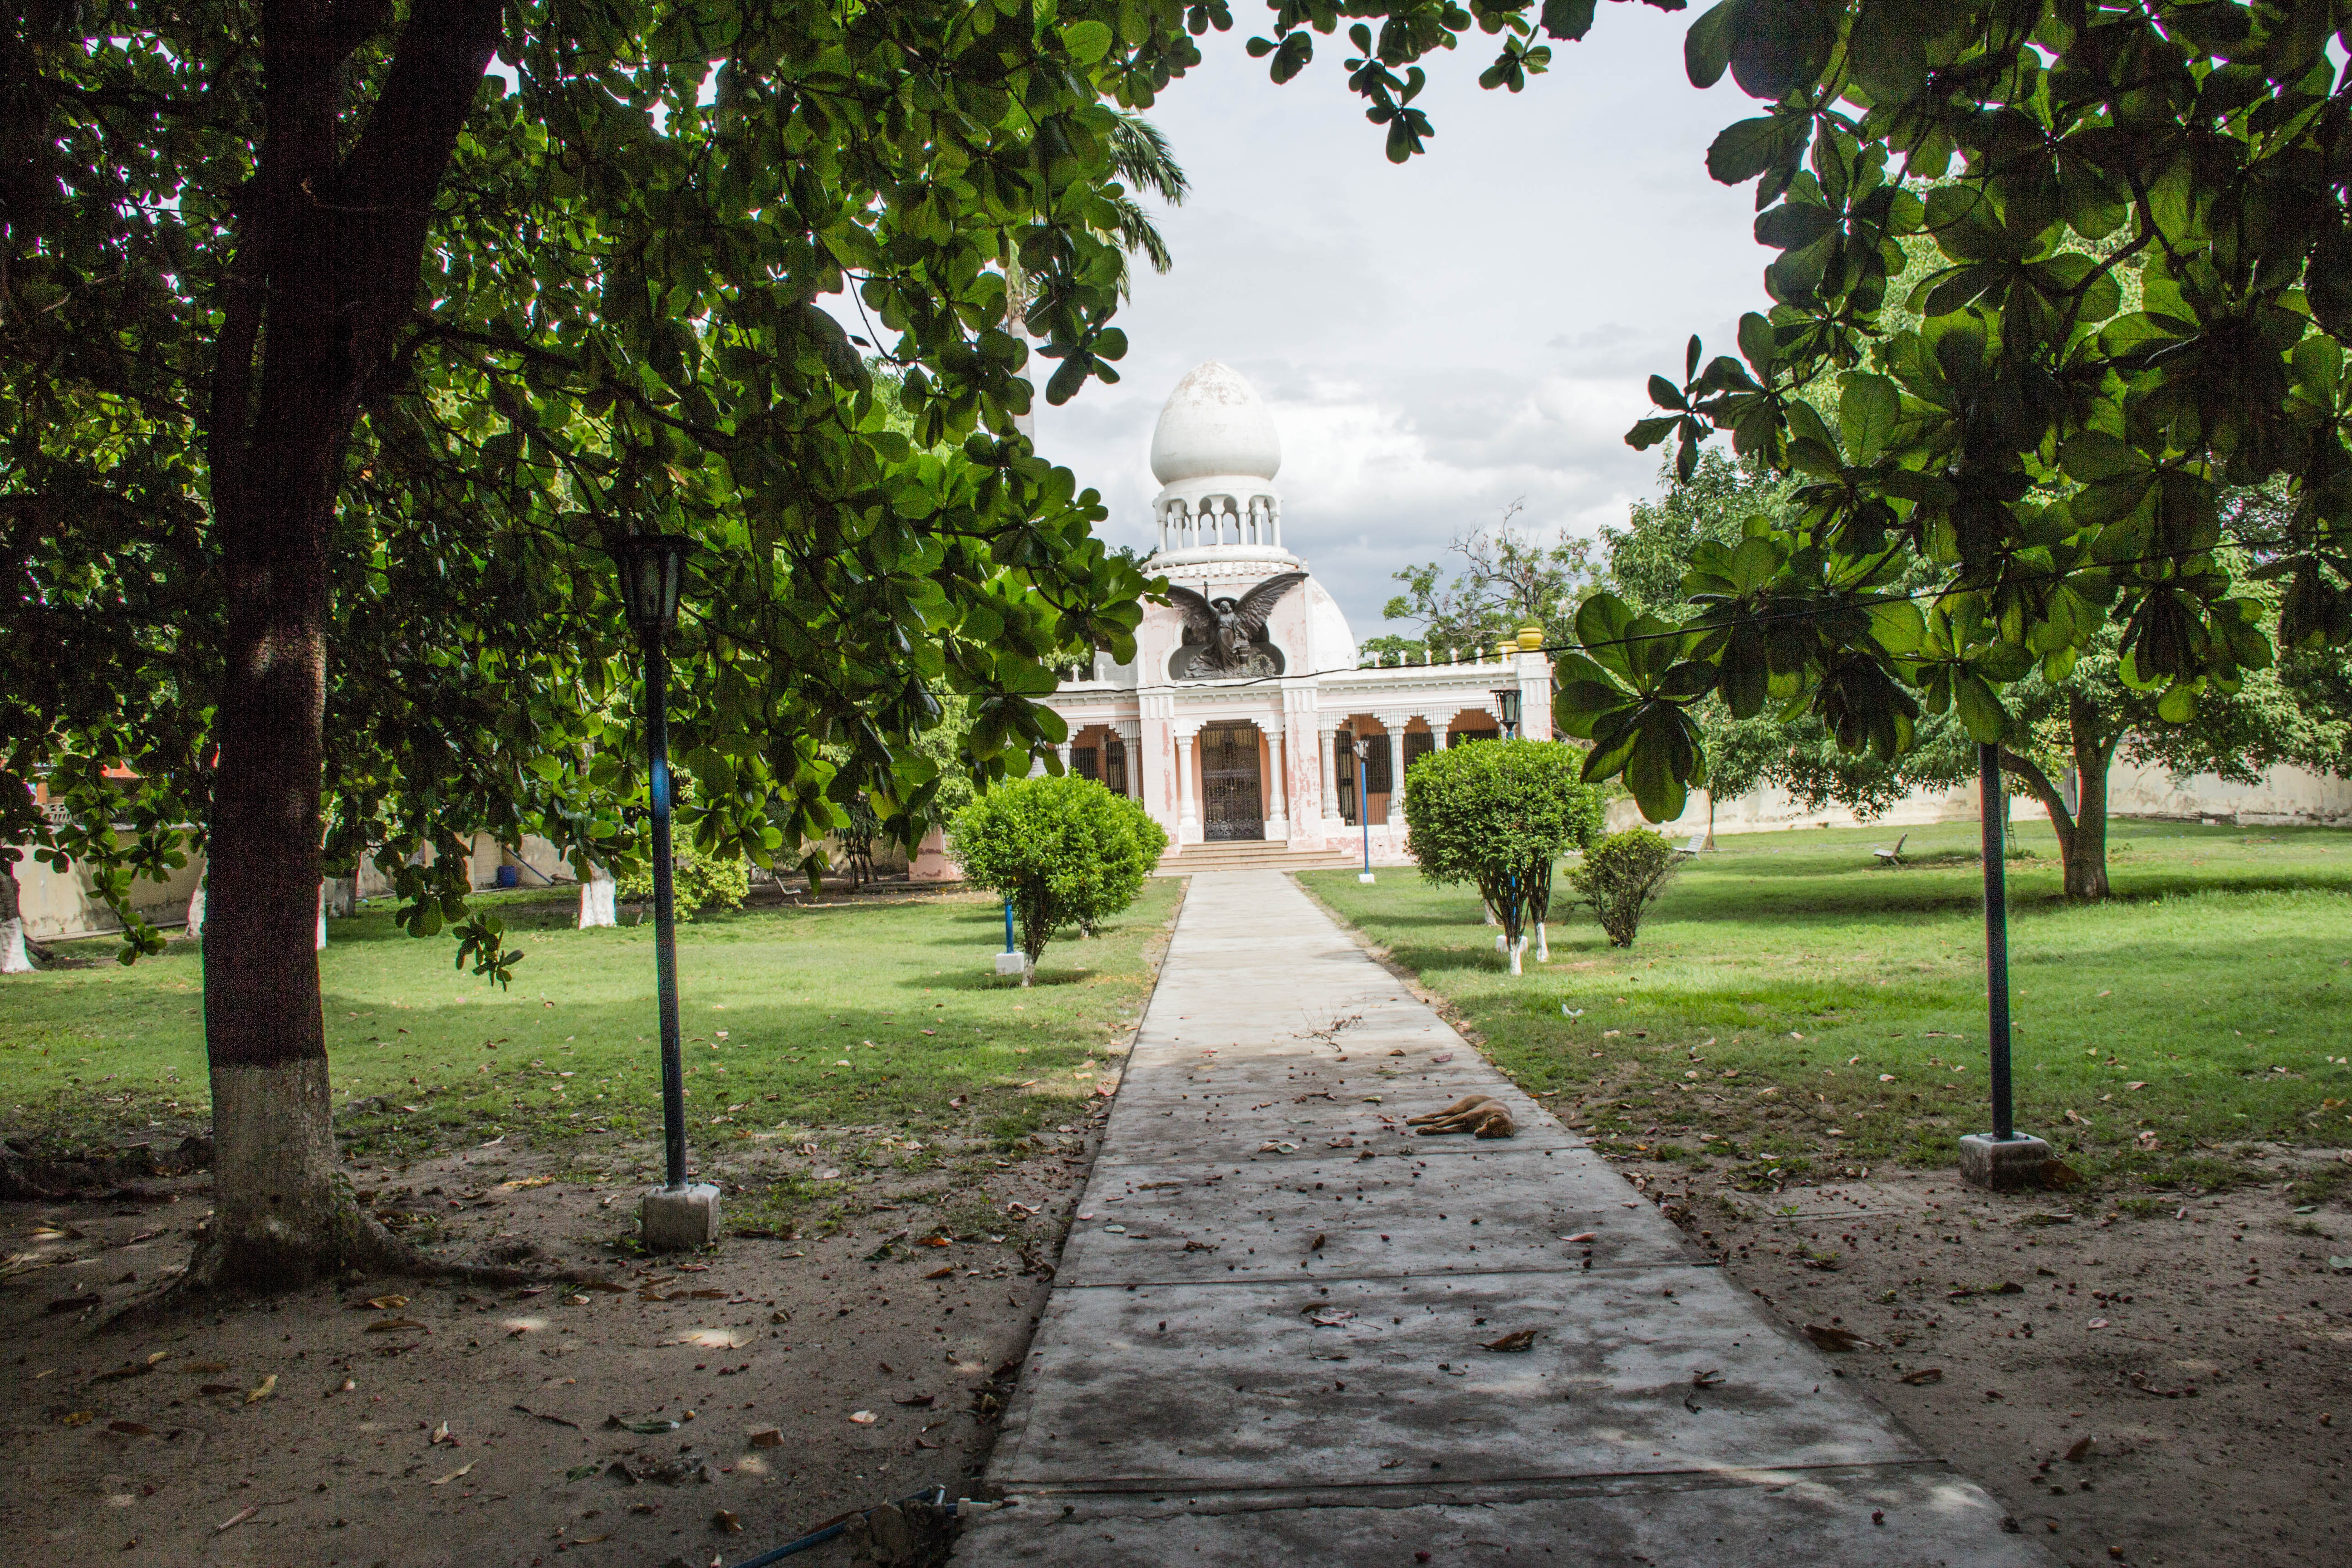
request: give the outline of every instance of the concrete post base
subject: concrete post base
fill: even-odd
[[[2017,1190],[2042,1185],[2045,1167],[2052,1157],[2051,1146],[2039,1137],[2020,1133],[2003,1141],[1984,1133],[1965,1134],[1959,1141],[1960,1175],[1969,1185],[1997,1191]]]
[[[1375,874],[1369,871],[1364,871],[1358,874],[1360,883],[1370,884],[1375,882]]]
[[[649,1250],[658,1252],[695,1250],[719,1240],[719,1193],[715,1184],[694,1184],[679,1188],[658,1187],[646,1191],[641,1204],[641,1240]]]
[[[997,953],[995,961],[995,973],[1000,976],[1019,976],[1026,973],[1028,970],[1028,955],[1020,952]]]

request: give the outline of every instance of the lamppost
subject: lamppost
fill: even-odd
[[[667,636],[676,625],[683,560],[693,541],[677,535],[632,535],[621,540],[614,548],[625,616],[639,637],[645,656],[657,983],[667,1173],[665,1185],[646,1192],[641,1205],[641,1238],[653,1250],[682,1250],[707,1245],[717,1239],[719,1192],[715,1185],[688,1183],[680,1029],[676,966],[671,821],[672,787],[667,737]]]
[[[1516,738],[1521,717],[1521,691],[1516,687],[1492,689],[1491,695],[1496,699],[1504,738],[1507,740]]]
[[[1997,744],[1979,742],[1980,833],[1987,959],[1991,1134],[1971,1133],[1961,1138],[1961,1176],[1972,1184],[2000,1190],[2039,1184],[2052,1151],[2044,1140],[2015,1131],[2012,1107],[2009,983],[2006,935],[2004,788]]]
[[[1371,883],[1376,879],[1370,864],[1368,792],[1368,760],[1370,753],[1370,741],[1367,737],[1350,732],[1350,751],[1357,771],[1356,807],[1363,837],[1363,868],[1360,875],[1360,883]]]

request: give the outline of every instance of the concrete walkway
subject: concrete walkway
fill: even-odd
[[[1284,875],[1244,872],[1195,877],[988,1477],[1016,1505],[971,1522],[956,1563],[1155,1568],[1179,1563],[1313,1565],[1581,1563],[1837,1567],[2049,1564],[1979,1488],[1954,1475],[1699,1255],[1622,1179],[1370,959]],[[1510,1141],[1409,1137],[1402,1118],[1475,1091],[1505,1100],[1520,1128]],[[1481,1348],[1523,1329],[1536,1331],[1529,1352]]]

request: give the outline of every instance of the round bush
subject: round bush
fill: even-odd
[[[1466,745],[1425,753],[1412,764],[1406,778],[1405,815],[1409,831],[1408,847],[1426,880],[1438,885],[1473,883],[1502,924],[1515,973],[1519,966],[1519,943],[1525,926],[1548,920],[1553,867],[1563,855],[1591,844],[1601,829],[1606,804],[1601,790],[1581,782],[1582,752],[1563,742],[1515,741]]]
[[[1634,828],[1609,836],[1587,850],[1582,861],[1569,872],[1580,903],[1591,908],[1614,947],[1632,946],[1643,911],[1656,900],[1678,866],[1677,852],[1665,837],[1647,828]]]
[[[1069,924],[1089,929],[1130,905],[1168,845],[1165,832],[1139,805],[1089,779],[1044,776],[999,784],[957,815],[949,832],[950,846],[968,881],[1008,899],[1013,905],[1021,945],[1033,968],[1055,931]]]
[[[678,917],[690,919],[704,909],[737,910],[745,902],[750,888],[750,868],[741,858],[726,859],[684,856],[674,858],[672,883],[675,910]],[[649,901],[654,895],[650,860],[642,868],[616,879],[616,895],[623,900],[635,902]]]

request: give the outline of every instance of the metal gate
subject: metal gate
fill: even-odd
[[[1199,740],[1203,802],[1203,834],[1207,840],[1258,840],[1265,835],[1260,777],[1259,734],[1255,726],[1244,723],[1203,728]]]

